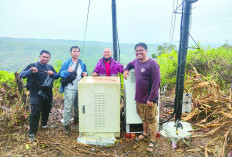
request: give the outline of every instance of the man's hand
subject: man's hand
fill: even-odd
[[[85,76],[87,76],[87,74],[88,73],[84,72],[82,74],[83,78]]]
[[[51,74],[52,76],[54,72],[52,71],[47,71],[47,74],[51,76]]]
[[[154,104],[152,103],[154,102],[148,101],[147,102],[147,107],[153,107]]]
[[[95,72],[91,75],[94,77],[98,76],[98,73]]]
[[[123,76],[125,80],[127,80],[127,76],[129,76],[129,71],[124,71],[124,72]]]
[[[73,69],[71,65],[68,69],[69,74],[70,73],[73,72]]]
[[[33,73],[37,73],[38,71],[39,70],[35,67],[31,67],[30,69]]]

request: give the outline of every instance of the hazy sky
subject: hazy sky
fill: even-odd
[[[47,39],[60,39],[83,40],[88,6],[88,0],[0,0],[0,37],[34,38]],[[117,6],[117,18],[119,38],[119,42],[124,42],[133,43],[141,41],[151,43],[160,43],[169,41],[173,4],[174,0],[116,0]],[[232,40],[232,0],[200,0],[193,4],[191,28],[191,34],[195,40],[204,43],[224,43],[227,39],[231,44]],[[103,41],[112,42],[111,0],[91,0],[89,19],[86,38],[87,41]],[[175,31],[173,41],[179,41],[179,36],[180,20],[181,14],[176,14]]]

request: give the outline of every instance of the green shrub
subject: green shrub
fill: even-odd
[[[12,92],[15,91],[16,87],[16,85],[14,73],[9,72],[5,71],[0,71],[0,87],[10,87],[11,90],[12,88]]]
[[[176,81],[176,75],[178,63],[177,62],[177,53],[173,50],[169,53],[164,53],[159,56],[158,55],[157,61],[160,67],[161,82],[161,86],[168,85],[169,87],[174,85]]]
[[[220,85],[222,89],[228,88],[230,85],[232,81],[232,49],[225,48],[221,47],[220,47],[216,49],[212,48],[213,49],[208,48],[207,50],[191,50],[188,52],[187,63],[187,69],[189,69],[193,66],[196,68],[199,73],[204,75],[206,77],[210,78],[214,80]]]
[[[199,73],[204,75],[204,76],[208,78],[213,79],[224,89],[229,87],[232,81],[232,49],[225,48],[221,47],[214,49],[216,48],[209,48],[209,47],[205,49],[199,49],[189,50],[187,54],[186,65],[186,70],[192,70],[192,67],[195,67]],[[169,53],[164,53],[159,56],[158,55],[157,62],[158,62],[160,66],[161,80],[161,86],[168,85],[169,89],[175,87],[177,68],[178,64],[177,57],[178,59],[177,52],[173,51]]]

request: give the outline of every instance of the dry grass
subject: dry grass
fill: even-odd
[[[185,89],[192,93],[193,107],[192,112],[183,117],[183,121],[188,121],[198,128],[198,132],[195,132],[192,136],[193,138],[199,137],[204,138],[202,137],[210,136],[214,138],[208,142],[205,146],[201,147],[202,150],[204,150],[204,156],[207,157],[209,152],[215,156],[225,156],[226,151],[229,147],[228,146],[228,138],[231,144],[232,132],[232,126],[231,128],[232,120],[232,109],[231,92],[231,88],[229,93],[225,93],[220,90],[220,86],[217,85],[215,81],[206,78],[197,72],[194,67],[193,70],[185,83]],[[213,137],[217,132],[221,131],[221,137]]]

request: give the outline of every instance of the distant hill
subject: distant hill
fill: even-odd
[[[74,45],[78,45],[81,49],[81,54],[80,58],[86,63],[87,67],[89,73],[92,73],[93,69],[97,62],[102,56],[102,51],[103,53],[104,48],[108,47],[112,49],[112,43],[102,42],[89,41],[85,42],[84,50],[83,47],[83,41],[67,40],[40,39],[20,38],[14,38],[0,37],[0,70],[4,70],[13,72],[21,70],[27,66],[28,64],[33,62],[39,59],[39,54],[41,50],[45,49],[51,52],[51,58],[50,63],[53,64],[57,60],[63,61],[70,57],[69,48]],[[135,43],[127,44],[129,43],[120,44],[120,61],[123,65],[127,63],[135,58],[134,47]],[[148,44],[149,52],[148,51],[150,57],[152,53],[156,53],[156,48],[159,44]]]

